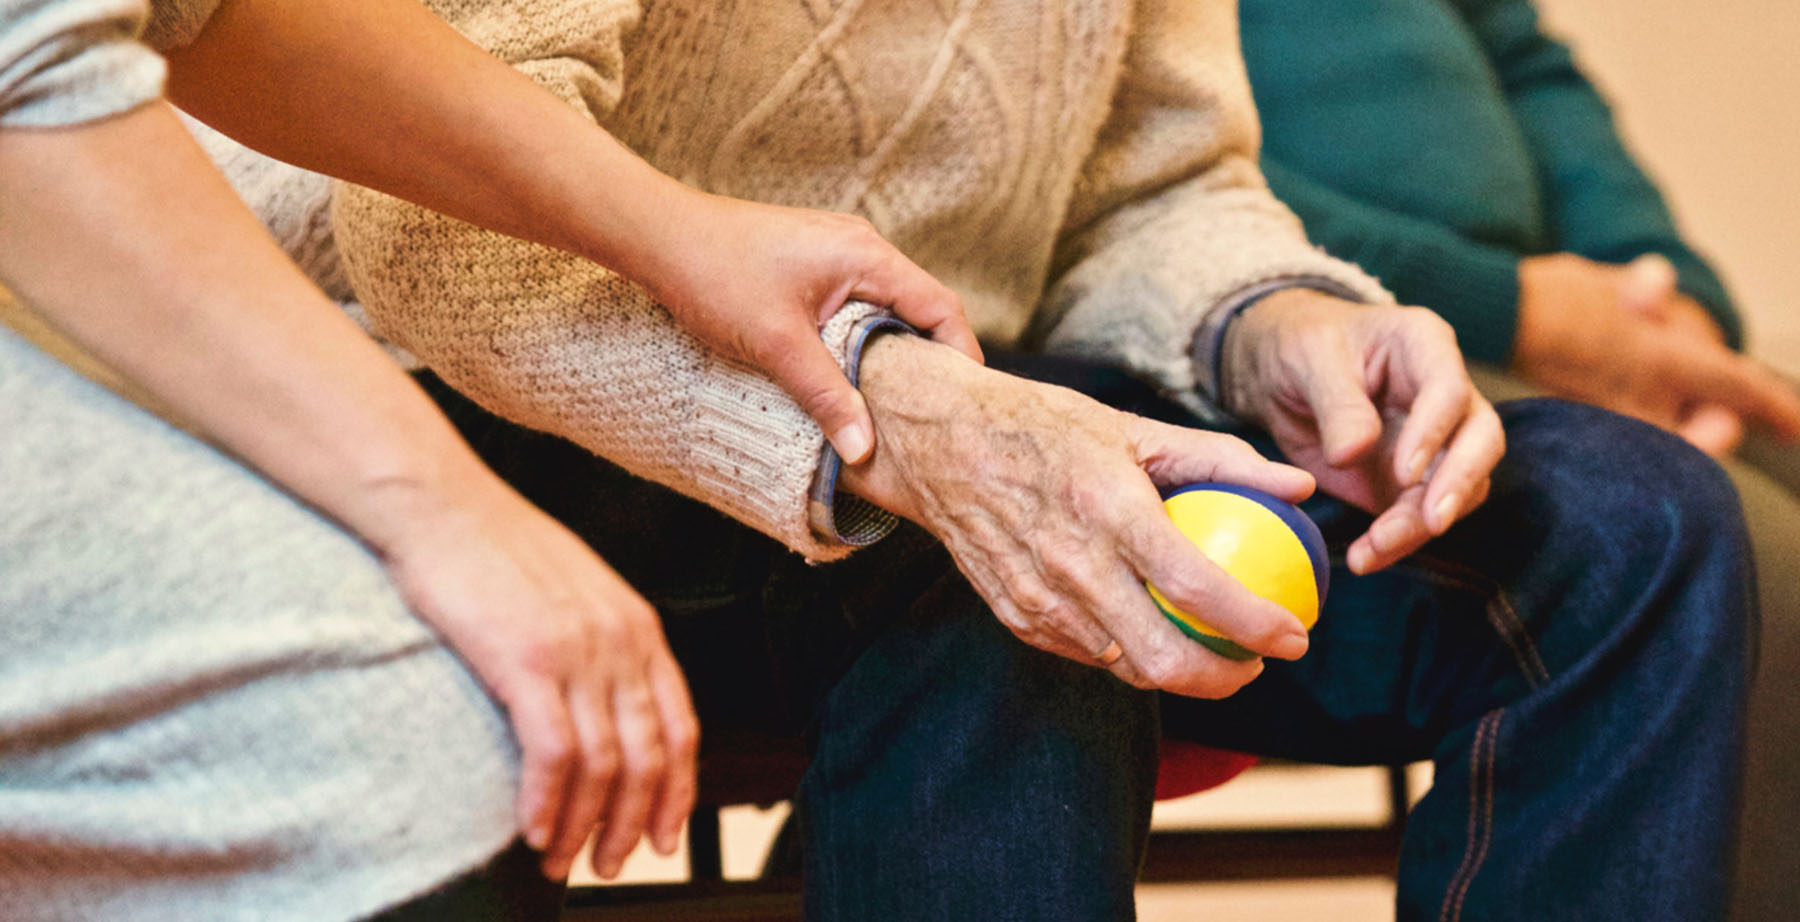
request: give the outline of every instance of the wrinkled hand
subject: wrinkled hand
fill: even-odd
[[[553,879],[565,879],[589,833],[600,830],[592,862],[602,877],[613,877],[643,834],[659,851],[671,854],[695,799],[698,726],[685,684],[652,608],[574,535],[495,481],[452,493],[453,502],[407,495],[400,502],[409,528],[376,548],[407,602],[465,661],[507,711],[523,753],[517,817],[527,844],[544,852],[544,872]]]
[[[1230,639],[1257,653],[1295,659],[1307,649],[1306,633],[1295,616],[1251,593],[1204,556],[1172,525],[1155,487],[1207,480],[1245,484],[1297,502],[1312,491],[1312,479],[1300,470],[1265,460],[1245,443],[1230,436],[1169,426],[1115,411],[1074,392],[983,369],[938,346],[908,337],[890,336],[877,339],[865,353],[863,383],[881,433],[881,444],[868,466],[845,471],[846,488],[924,526],[945,543],[962,571],[1004,624],[1027,643],[1078,661],[1102,665],[1132,684],[1201,697],[1228,696],[1260,673],[1262,663],[1227,661],[1188,639],[1161,615],[1143,585],[1150,580],[1181,609],[1196,612]],[[1104,655],[1115,641],[1122,655]]]
[[[979,361],[982,354],[956,295],[894,248],[864,219],[851,215],[773,206],[712,195],[692,194],[669,222],[677,237],[658,250],[670,261],[638,275],[683,327],[718,353],[759,370],[788,392],[820,426],[840,456],[851,465],[865,461],[874,446],[874,431],[863,396],[851,386],[819,338],[818,330],[850,300],[886,307],[919,330]]]
[[[1428,309],[1353,305],[1314,291],[1294,289],[1273,294],[1246,311],[1229,329],[1223,357],[1226,409],[1269,430],[1291,462],[1315,474],[1320,488],[1377,516],[1366,533],[1350,545],[1348,563],[1353,572],[1366,573],[1388,566],[1443,532],[1487,498],[1490,474],[1504,452],[1504,434],[1497,414],[1472,386],[1449,325]]]
[[[1730,454],[1740,440],[1746,423],[1762,425],[1785,439],[1800,437],[1800,397],[1759,363],[1729,350],[1717,325],[1699,304],[1678,292],[1675,270],[1661,257],[1647,256],[1625,266],[1597,263],[1572,254],[1556,254],[1525,259],[1520,264],[1521,293],[1514,365],[1520,375],[1556,394],[1642,419],[1678,434],[1716,458]]]

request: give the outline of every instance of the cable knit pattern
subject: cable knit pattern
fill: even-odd
[[[1245,290],[1279,278],[1327,278],[1373,302],[1387,298],[1375,281],[1315,250],[1254,169],[1258,129],[1237,48],[1235,5],[1220,0],[652,0],[640,8],[624,0],[428,0],[452,24],[588,114],[663,171],[710,191],[780,204],[861,212],[910,257],[960,292],[977,331],[989,342],[1027,341],[1120,363],[1155,379],[1171,394],[1198,404],[1192,342],[1205,317]],[[336,201],[337,232],[353,284],[380,328],[494,412],[566,436],[632,469],[710,503],[816,558],[845,553],[805,528],[806,491],[823,439],[795,406],[755,375],[711,357],[680,332],[638,287],[576,258],[478,231],[368,191],[341,186]]]

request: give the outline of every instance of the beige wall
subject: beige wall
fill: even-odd
[[[1800,4],[1790,0],[1538,0],[1554,30],[1574,44],[1578,56],[1616,106],[1628,140],[1664,187],[1689,238],[1713,259],[1735,293],[1750,325],[1753,353],[1793,374],[1800,375],[1800,157]]]

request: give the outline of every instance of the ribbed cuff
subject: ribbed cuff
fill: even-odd
[[[843,463],[828,440],[822,452],[808,500],[808,521],[815,538],[822,542],[860,547],[875,543],[893,530],[898,521],[894,515],[857,496],[838,492],[836,486]],[[886,332],[917,334],[912,327],[891,314],[875,313],[858,320],[849,333],[845,350],[843,371],[853,387],[859,384],[861,357],[868,343],[876,336]]]
[[[1195,334],[1191,348],[1196,371],[1195,380],[1199,395],[1206,407],[1216,413],[1216,417],[1205,420],[1214,423],[1228,422],[1233,418],[1225,409],[1222,396],[1224,392],[1222,353],[1226,335],[1232,323],[1247,310],[1265,298],[1280,291],[1301,288],[1313,290],[1354,303],[1366,303],[1362,295],[1336,280],[1323,276],[1308,275],[1267,280],[1246,288],[1221,302],[1205,316]]]

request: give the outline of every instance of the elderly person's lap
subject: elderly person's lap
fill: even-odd
[[[1496,473],[1488,507],[1401,567],[1359,579],[1342,567],[1343,551],[1368,517],[1333,500],[1308,504],[1334,544],[1333,591],[1308,656],[1294,664],[1270,660],[1266,674],[1234,697],[1214,703],[1137,691],[1102,671],[1030,648],[1006,632],[933,539],[911,526],[842,563],[816,567],[699,504],[623,472],[560,439],[507,425],[430,379],[426,384],[491,465],[592,543],[661,609],[705,726],[753,725],[807,735],[814,759],[799,793],[809,910],[822,918],[1103,918],[1127,915],[1152,794],[1158,727],[1173,737],[1321,761],[1363,764],[1434,757],[1439,780],[1411,823],[1400,895],[1403,918],[1501,906],[1550,918],[1684,918],[1721,897],[1730,838],[1746,663],[1747,553],[1731,487],[1706,458],[1657,430],[1592,409],[1544,400],[1504,408],[1513,453]],[[1129,377],[1076,363],[1000,355],[994,364],[1084,390],[1117,407],[1194,424]],[[1671,841],[1695,857],[1666,885],[1646,886],[1635,871],[1660,865]],[[919,903],[923,879],[933,881],[931,905]]]

